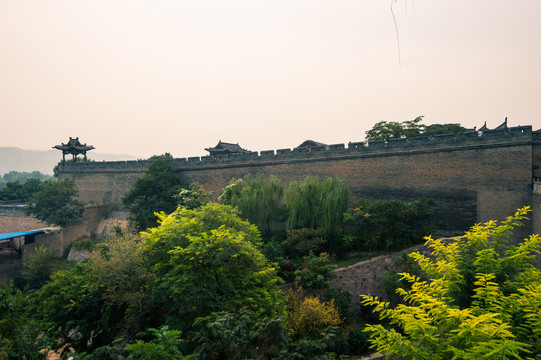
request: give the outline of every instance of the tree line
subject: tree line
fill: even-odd
[[[47,350],[57,350],[63,358],[84,359],[345,359],[374,351],[404,359],[541,359],[541,272],[535,267],[536,257],[541,251],[541,238],[535,234],[518,243],[513,240],[513,231],[527,220],[528,206],[504,220],[475,225],[461,237],[451,241],[424,237],[431,254],[405,254],[401,260],[402,271],[386,283],[395,297],[388,302],[369,296],[361,296],[362,313],[350,310],[350,294],[329,287],[335,269],[330,265],[349,251],[397,250],[418,242],[431,231],[431,201],[422,198],[411,202],[360,200],[352,204],[344,179],[308,177],[282,186],[277,178],[258,174],[232,180],[219,194],[210,194],[197,184],[181,184],[171,165],[171,156],[155,156],[148,169],[122,201],[130,213],[132,229],[116,229],[101,240],[79,242],[90,249],[89,260],[75,264],[54,260],[46,248],[37,248],[20,278],[0,289],[0,359],[45,359]],[[56,182],[68,194],[63,201],[69,203],[77,196],[74,182]],[[38,192],[45,201],[61,197],[51,189]],[[288,289],[280,288],[286,281],[295,283]],[[81,203],[73,203],[66,208],[72,210]],[[37,207],[39,195],[30,202]],[[49,209],[53,215],[60,205]]]

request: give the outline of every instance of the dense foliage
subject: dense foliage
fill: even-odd
[[[308,290],[319,289],[324,289],[329,287],[331,279],[335,276],[335,271],[331,264],[329,254],[325,253],[321,253],[318,257],[312,253],[308,253],[310,254],[304,257],[299,270],[295,271],[295,280],[296,284]]]
[[[257,227],[240,219],[236,210],[230,206],[209,203],[197,210],[190,210],[180,207],[169,215],[162,213],[160,217],[160,226],[152,229],[144,235],[150,264],[159,280],[155,288],[154,298],[159,298],[171,322],[183,328],[188,328],[197,317],[205,316],[212,312],[249,310],[258,316],[281,314],[282,302],[280,294],[276,287],[277,282],[276,271],[267,261],[258,248],[261,240]]]
[[[38,360],[45,359],[45,354],[41,353],[40,350],[46,348],[49,340],[43,332],[43,324],[32,316],[32,302],[32,297],[25,294],[19,290],[13,287],[12,282],[0,288],[0,359],[19,359]]]
[[[36,179],[28,179],[23,183],[17,182],[7,182],[4,187],[0,191],[0,200],[9,201],[15,201],[26,202],[30,200],[34,194],[41,190],[44,183],[44,181]]]
[[[284,190],[276,177],[272,176],[265,178],[263,175],[259,174],[252,178],[249,174],[242,179],[233,179],[228,186],[223,189],[219,199],[223,204],[230,205],[237,207],[243,216],[258,227],[265,237],[270,237],[273,223],[279,221],[280,211],[282,207],[282,203]]]
[[[405,202],[398,200],[385,200],[369,201],[362,199],[346,212],[345,217],[347,240],[359,250],[400,250],[419,242],[423,236],[428,235],[432,229],[432,208],[433,200],[421,199],[411,202]]]
[[[43,184],[38,192],[34,193],[32,197],[26,205],[26,212],[31,215],[49,224],[55,224],[61,226],[65,226],[69,223],[82,217],[84,208],[83,203],[75,198],[78,192],[74,181],[69,179],[60,181],[49,180]]]
[[[370,141],[375,141],[382,140],[387,141],[391,139],[410,138],[417,136],[431,136],[442,134],[451,134],[455,135],[462,132],[466,132],[469,130],[458,124],[441,124],[425,125],[421,123],[423,116],[420,116],[412,120],[401,122],[390,121],[392,122],[382,121],[377,123],[369,130],[365,134],[365,140]]]
[[[335,179],[328,177],[322,180],[317,177],[308,176],[300,183],[295,181],[291,182],[285,193],[285,204],[288,210],[288,216],[287,223],[288,229],[309,228],[322,230],[326,236],[329,251],[335,254],[339,253],[342,249],[343,221],[343,215],[348,207],[349,203],[349,191],[344,181]]]
[[[281,246],[287,255],[293,258],[297,258],[305,256],[311,253],[315,254],[319,254],[325,251],[327,244],[324,232],[320,229],[303,228],[299,229],[295,229],[287,231],[287,236],[283,242],[282,240]]]
[[[55,257],[49,247],[41,246],[31,250],[27,248],[26,259],[26,264],[20,278],[19,277],[17,286],[21,286],[24,284],[30,288],[35,289],[39,288],[49,281],[54,273],[62,268],[64,264],[62,260]]]
[[[183,207],[189,210],[193,210],[198,208],[209,202],[213,192],[207,192],[200,184],[196,183],[190,183],[187,188],[182,188],[178,194],[173,197],[177,200],[178,205]]]
[[[287,302],[288,312],[288,316],[286,322],[286,326],[289,333],[293,338],[300,338],[308,336],[312,338],[320,338],[324,336],[324,331],[330,327],[337,327],[342,324],[342,320],[337,309],[334,306],[333,300],[327,303],[322,301],[317,297],[306,295],[302,287],[295,290],[289,289]]]
[[[171,212],[159,212],[157,225],[141,233],[116,231],[92,246],[92,252],[87,262],[58,269],[45,249],[37,249],[25,271],[27,283],[36,289],[21,291],[8,286],[0,288],[0,359],[43,359],[46,353],[40,349],[73,349],[75,360],[102,359],[337,359],[366,352],[367,338],[360,321],[349,309],[351,299],[348,293],[328,287],[334,271],[329,254],[325,253],[332,235],[324,216],[317,217],[302,209],[308,202],[317,215],[334,208],[346,218],[345,227],[337,226],[348,241],[338,243],[344,250],[349,246],[365,250],[381,247],[392,249],[410,245],[425,228],[431,215],[430,204],[424,200],[408,203],[393,201],[372,203],[362,200],[351,210],[342,207],[348,196],[340,196],[342,184],[337,180],[309,178],[284,190],[286,195],[300,203],[289,207],[297,223],[280,237],[263,242],[257,226],[243,219],[240,210],[232,206],[207,202],[208,194],[196,184],[171,196],[181,205]],[[540,251],[541,241],[536,235],[517,245],[509,241],[513,230],[526,217],[524,208],[498,226],[495,222],[476,226],[455,244],[427,238],[433,253],[432,258],[416,254],[401,263],[408,273],[388,279],[389,289],[398,286],[400,299],[392,304],[365,296],[363,302],[382,314],[383,323],[368,325],[376,349],[406,358],[491,358],[495,353],[504,359],[514,354],[521,358],[540,354],[541,323],[538,315],[541,308],[541,273],[532,266],[533,256]],[[252,194],[254,203],[266,197],[256,189],[270,184],[259,177],[231,183],[229,196],[240,204]],[[296,283],[287,294],[279,286],[276,265],[265,258],[262,249],[291,264],[290,272]],[[320,201],[307,202],[308,193]],[[335,199],[327,202],[323,194]],[[340,216],[330,217],[340,222]]]
[[[402,278],[411,284],[411,290],[397,289],[397,293],[404,299],[404,303],[392,308],[386,303],[369,296],[362,296],[364,305],[374,306],[374,311],[379,313],[382,320],[387,318],[392,327],[386,327],[380,324],[370,325],[367,329],[371,334],[371,340],[376,350],[405,359],[469,359],[492,358],[502,359],[531,357],[539,358],[541,354],[541,273],[534,265],[537,255],[541,250],[541,237],[533,235],[516,244],[512,241],[513,228],[521,225],[529,209],[524,207],[498,225],[495,221],[475,225],[460,239],[448,243],[428,237],[427,244],[432,250],[431,258],[414,252],[410,255],[429,278],[425,280],[409,273],[401,273]]]
[[[44,174],[38,171],[34,171],[30,173],[26,172],[11,171],[0,176],[0,190],[4,188],[8,183],[16,183],[23,184],[32,179],[33,180],[46,181],[52,178],[52,176]]]
[[[181,186],[181,182],[179,177],[172,168],[172,156],[169,154],[159,156],[155,156],[150,159],[151,163],[144,175],[138,178],[133,187],[122,199],[122,203],[130,211],[130,220],[139,231],[156,226],[157,222],[156,212],[164,211],[168,213],[174,211],[178,204],[178,200],[174,197],[180,192]]]
[[[88,261],[58,272],[45,285],[29,298],[39,310],[36,315],[49,339],[56,339],[53,348],[72,347],[79,353],[113,353],[119,356],[129,355],[135,358],[145,358],[149,352],[174,351],[161,348],[160,341],[173,341],[173,334],[163,325],[168,325],[171,332],[181,330],[193,333],[197,318],[210,316],[214,312],[236,313],[248,310],[253,322],[264,322],[273,317],[278,318],[284,315],[284,296],[277,286],[279,282],[274,269],[257,248],[262,241],[256,227],[239,218],[236,210],[229,206],[210,203],[196,210],[190,210],[180,207],[172,213],[160,215],[160,225],[143,234],[113,233],[96,245]],[[157,329],[152,333],[157,337],[150,341],[139,333],[150,328]],[[133,337],[142,339],[126,347]]]
[[[273,176],[266,178],[259,174],[254,178],[247,176],[243,179],[232,180],[230,184],[223,189],[219,199],[223,203],[238,207],[242,215],[257,226],[266,235],[266,239],[283,242],[284,246],[288,247],[288,251],[297,252],[297,256],[305,256],[308,250],[316,250],[315,248],[303,250],[299,248],[295,249],[301,243],[295,244],[290,243],[296,235],[294,231],[304,232],[314,231],[320,233],[319,237],[324,238],[321,249],[337,255],[343,251],[342,237],[343,233],[343,215],[349,204],[349,190],[343,181],[327,177],[323,179],[313,176],[308,176],[301,182],[293,181],[284,189],[280,184],[277,178]],[[284,229],[288,230],[288,239],[279,239],[284,233]],[[305,245],[310,246],[306,241]]]

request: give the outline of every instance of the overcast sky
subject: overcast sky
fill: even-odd
[[[294,147],[308,139],[330,144],[363,141],[365,131],[380,121],[405,121],[424,114],[426,123],[459,123],[469,128],[487,122],[489,129],[501,124],[507,115],[509,126],[532,125],[534,130],[541,129],[541,0],[399,0],[394,6],[400,42],[400,65],[396,32],[389,0],[46,0],[0,0],[0,93],[1,145],[44,150],[78,135],[82,142],[94,145],[99,153],[126,153],[142,158],[169,152],[176,157],[207,155],[203,148],[216,145],[219,140],[235,143],[254,151]]]

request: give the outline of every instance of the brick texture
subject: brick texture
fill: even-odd
[[[520,127],[501,131],[485,132],[483,138],[469,133],[458,137],[444,136],[436,139],[420,138],[409,141],[399,140],[386,143],[374,142],[366,146],[353,145],[333,147],[329,150],[313,152],[282,150],[276,152],[263,150],[260,156],[252,154],[219,159],[206,157],[174,160],[174,168],[185,183],[198,182],[207,190],[218,192],[234,178],[240,178],[248,174],[275,175],[285,185],[294,180],[301,180],[308,175],[341,177],[347,182],[353,199],[365,198],[370,200],[394,198],[409,201],[422,197],[430,198],[435,201],[435,217],[438,229],[449,231],[463,231],[476,222],[492,219],[502,219],[511,214],[519,207],[532,204],[532,171],[541,161],[533,154],[541,154],[530,127]],[[121,198],[148,167],[148,161],[128,161],[124,162],[84,163],[68,163],[60,167],[60,178],[71,178],[76,181],[82,200],[98,203],[109,202],[121,209]],[[525,231],[531,231],[530,224]]]

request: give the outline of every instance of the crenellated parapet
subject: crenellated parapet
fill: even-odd
[[[233,179],[241,178],[249,174],[275,175],[283,184],[304,179],[307,175],[339,177],[346,180],[353,202],[362,197],[369,200],[384,199],[396,199],[410,201],[423,197],[434,200],[435,221],[438,228],[449,232],[466,230],[472,223],[504,218],[512,214],[517,208],[533,204],[533,178],[541,178],[541,134],[532,131],[531,125],[491,130],[483,129],[481,134],[475,131],[454,135],[442,135],[395,139],[387,141],[366,141],[343,144],[320,145],[253,152],[222,154],[211,156],[176,158],[172,160],[174,169],[185,185],[196,181],[207,190],[217,194]],[[136,180],[144,174],[150,164],[150,160],[64,163],[59,165],[59,179],[70,178],[77,183],[80,200],[111,204],[118,209],[122,208],[122,198],[133,186]],[[535,217],[541,225],[541,215]],[[537,213],[541,214],[541,204]]]
[[[226,155],[179,158],[173,159],[173,166],[177,169],[188,168],[196,166],[228,164],[232,162],[276,161],[289,160],[304,160],[311,161],[315,159],[323,160],[327,159],[331,160],[340,157],[348,157],[378,155],[392,155],[405,152],[455,151],[465,148],[502,146],[503,147],[514,146],[518,144],[531,143],[537,139],[541,142],[541,134],[532,131],[532,126],[520,126],[504,129],[486,130],[480,135],[475,131],[452,135],[436,135],[432,137],[424,136],[409,138],[391,139],[387,141],[351,142],[347,144],[332,144],[327,147],[323,146],[315,147],[309,149],[304,147],[291,149],[263,150],[259,152],[250,152]],[[150,160],[133,160],[126,161],[82,162],[61,164],[61,172],[83,171],[87,170],[121,171],[127,169],[134,171],[138,169],[143,172],[150,165]]]

